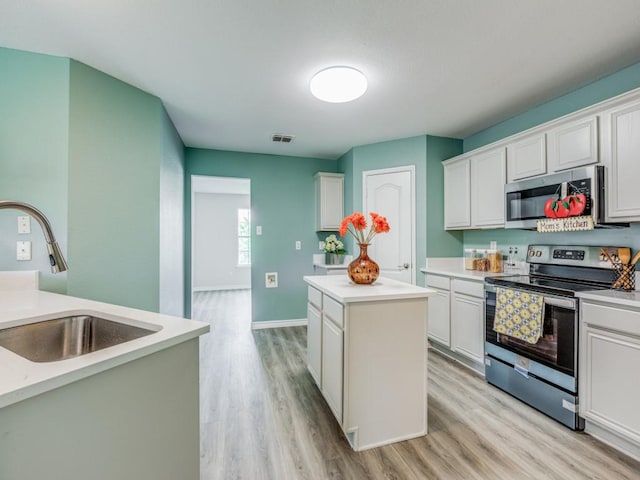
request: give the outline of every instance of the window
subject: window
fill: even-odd
[[[245,266],[251,265],[251,246],[250,244],[251,240],[250,236],[251,234],[250,209],[238,209],[238,265]]]

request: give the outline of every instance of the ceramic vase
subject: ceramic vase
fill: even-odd
[[[349,277],[355,284],[371,284],[375,282],[379,275],[379,268],[378,264],[369,258],[367,251],[369,244],[359,244],[360,250],[359,256],[348,265],[347,272]]]

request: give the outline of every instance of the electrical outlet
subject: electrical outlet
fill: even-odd
[[[24,216],[19,216],[17,217],[18,223],[18,234],[27,234],[31,233],[30,222],[30,216],[26,215]]]
[[[31,260],[31,241],[17,241],[17,250],[16,259],[19,261],[27,261]]]
[[[301,241],[296,241],[295,244],[295,249],[297,250],[301,250]]]
[[[268,272],[270,273],[265,273],[265,284],[266,288],[277,288],[278,286],[278,276],[277,272]]]

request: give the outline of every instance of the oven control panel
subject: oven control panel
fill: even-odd
[[[612,269],[613,267],[602,251],[605,249],[614,262],[618,262],[618,252],[622,247],[612,247],[569,245],[548,245],[534,244],[528,246],[526,261],[531,264],[551,264],[575,266]]]
[[[553,259],[580,260],[585,260],[585,250],[573,250],[557,249],[553,249]]]

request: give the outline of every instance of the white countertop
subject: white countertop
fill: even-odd
[[[201,322],[62,295],[34,290],[24,290],[16,291],[2,290],[0,294],[0,329],[45,320],[86,313],[156,330],[153,334],[98,351],[66,360],[44,363],[32,362],[0,346],[0,408],[70,383],[194,338],[209,331],[209,325]]]
[[[640,308],[640,291],[599,290],[595,291],[576,292],[576,296],[583,299],[609,303],[634,308]]]
[[[321,268],[323,268],[329,270],[345,270],[345,272],[348,267],[348,264],[330,264],[318,263],[314,263],[314,266]]]
[[[436,293],[434,290],[390,279],[383,277],[379,277],[372,285],[359,285],[352,282],[345,276],[339,275],[321,275],[317,276],[307,276],[303,277],[305,282],[314,287],[343,304],[359,302],[391,300],[417,298],[425,298]]]
[[[419,270],[424,273],[437,274],[478,281],[484,281],[484,278],[489,277],[513,275],[520,274],[517,272],[509,272],[493,273],[484,271],[468,270],[464,268],[464,257],[445,257],[441,258],[426,258],[426,267]]]

